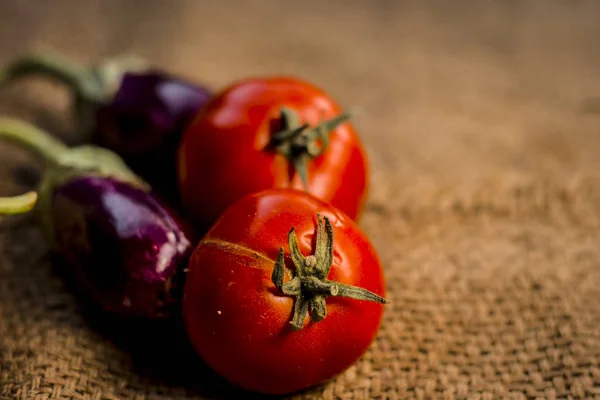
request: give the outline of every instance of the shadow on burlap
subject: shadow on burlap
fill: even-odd
[[[529,2],[436,4],[382,1],[310,1],[299,6],[273,0],[209,6],[198,1],[148,2],[145,10],[117,1],[79,3],[64,0],[50,3],[6,2],[0,5],[0,62],[30,49],[57,49],[85,61],[132,49],[157,63],[189,77],[218,86],[245,75],[278,72],[298,74],[325,87],[346,106],[362,106],[356,122],[371,156],[373,177],[368,207],[361,224],[379,251],[386,273],[390,303],[378,339],[358,363],[329,383],[295,396],[299,398],[388,399],[413,398],[600,398],[600,290],[600,111],[597,100],[600,95],[600,7],[593,3]],[[3,399],[109,399],[242,398],[248,396],[223,382],[193,356],[179,338],[162,327],[108,323],[101,317],[84,312],[54,271],[33,217],[10,218],[0,223],[0,395]],[[28,119],[74,141],[64,110],[68,103],[63,91],[41,82],[16,84],[0,94],[0,112]],[[0,186],[4,195],[18,193],[35,182],[35,175],[20,187],[15,184],[15,167],[40,167],[29,155],[6,145],[0,145]]]

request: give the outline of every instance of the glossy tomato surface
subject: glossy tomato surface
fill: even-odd
[[[194,250],[189,266],[183,301],[183,315],[189,337],[194,347],[207,364],[223,377],[245,389],[263,393],[278,394],[290,393],[325,381],[344,371],[364,353],[375,338],[381,322],[384,306],[380,303],[328,296],[326,302],[327,317],[315,323],[307,316],[302,329],[294,330],[289,326],[294,308],[294,299],[281,293],[270,279],[280,248],[284,248],[287,280],[291,272],[287,234],[295,226],[300,250],[305,257],[314,253],[317,212],[330,219],[334,234],[333,263],[327,279],[366,289],[381,296],[385,293],[384,277],[378,256],[366,236],[348,216],[331,206],[301,191],[285,189],[272,189],[244,197],[227,210]]]
[[[235,83],[215,95],[209,103],[204,107],[185,131],[178,151],[178,182],[185,206],[200,221],[210,224],[231,204],[245,195],[271,188],[288,188],[305,189],[293,165],[285,156],[274,151],[270,144],[272,136],[281,129],[281,108],[286,107],[294,110],[302,122],[315,126],[321,122],[339,116],[343,111],[338,104],[323,91],[309,83],[289,77],[269,77],[243,80]],[[323,153],[308,162],[308,191],[315,196],[332,204],[354,219],[359,217],[368,190],[368,164],[364,149],[351,123],[347,121],[330,132],[328,145]]]

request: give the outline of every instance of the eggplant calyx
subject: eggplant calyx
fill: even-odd
[[[343,113],[331,119],[322,121],[318,126],[310,127],[309,124],[301,124],[300,119],[296,111],[286,107],[282,107],[280,111],[281,115],[282,130],[272,135],[271,140],[271,144],[277,152],[283,155],[293,164],[295,169],[302,181],[304,188],[308,190],[308,176],[307,165],[309,160],[317,157],[325,152],[329,143],[329,134],[339,126],[349,120],[353,114],[349,112]],[[320,139],[320,145],[317,143]]]
[[[28,123],[9,118],[0,118],[0,140],[6,140],[14,142],[29,150],[33,151],[44,158],[47,164],[38,192],[39,196],[38,203],[40,221],[49,243],[52,247],[54,241],[50,209],[54,192],[56,188],[72,178],[88,176],[95,176],[115,179],[140,188],[148,192],[151,190],[150,186],[141,178],[131,171],[120,156],[110,150],[97,146],[85,145],[69,148],[63,143],[46,132]]]
[[[71,176],[82,176],[89,175],[109,177],[123,181],[146,190],[150,190],[149,185],[134,173],[126,164],[121,157],[112,151],[102,147],[93,145],[82,145],[74,147],[68,147],[62,142],[48,133],[28,123],[10,118],[0,118],[0,139],[14,142],[44,158],[49,165],[45,174],[54,177],[55,183],[59,184]]]
[[[71,177],[78,176],[95,176],[111,178],[125,182],[133,186],[136,186],[146,191],[150,191],[149,185],[141,178],[131,171],[120,156],[108,149],[93,145],[83,145],[71,148],[60,155],[51,169],[55,185],[59,185]]]
[[[281,246],[271,277],[276,288],[284,294],[295,298],[294,312],[290,325],[295,331],[303,328],[306,315],[310,312],[310,317],[313,322],[318,322],[326,318],[326,297],[331,296],[345,297],[354,299],[387,304],[388,300],[366,289],[329,280],[327,278],[333,262],[333,253],[334,241],[332,225],[328,217],[317,213],[316,244],[314,254],[304,257],[300,251],[294,226],[288,233],[288,243],[291,258],[295,267],[293,279],[284,282],[285,269],[284,250]]]

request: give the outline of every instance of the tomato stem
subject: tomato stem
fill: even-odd
[[[326,149],[329,143],[329,133],[351,118],[351,113],[344,113],[331,119],[323,121],[318,125],[312,128],[307,124],[301,125],[299,116],[295,111],[289,108],[282,107],[280,116],[282,125],[282,130],[274,134],[271,139],[271,143],[275,148],[277,152],[283,155],[293,164],[296,171],[300,177],[305,188],[308,189],[308,178],[307,165],[310,160],[322,154]],[[316,143],[319,138],[321,142],[321,146]]]
[[[329,218],[318,213],[317,218],[316,245],[314,254],[304,257],[300,251],[294,226],[288,233],[288,244],[290,251],[290,255],[295,267],[295,276],[290,280],[284,283],[285,268],[283,247],[281,247],[272,273],[272,281],[277,289],[286,295],[295,297],[294,313],[289,325],[296,330],[303,328],[305,318],[310,308],[310,317],[313,322],[318,322],[326,318],[326,304],[325,300],[327,296],[335,296],[375,302],[386,304],[388,300],[363,288],[332,281],[327,279],[333,262],[333,255],[334,239],[332,226]]]

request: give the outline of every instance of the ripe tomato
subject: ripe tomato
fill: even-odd
[[[289,188],[304,189],[321,199],[331,203],[355,220],[359,217],[366,195],[368,184],[368,163],[364,149],[352,125],[347,122],[349,115],[341,113],[340,107],[322,90],[306,82],[288,77],[251,78],[237,82],[218,93],[199,113],[183,134],[178,153],[178,182],[184,205],[201,222],[210,226],[228,206],[245,195],[271,188]]]
[[[187,331],[194,348],[209,366],[226,379],[248,390],[271,394],[286,394],[323,382],[344,371],[364,353],[376,336],[382,319],[385,288],[383,272],[376,252],[366,236],[350,218],[332,206],[304,192],[291,189],[272,189],[246,196],[228,208],[194,250],[190,261],[183,300],[183,315]]]

